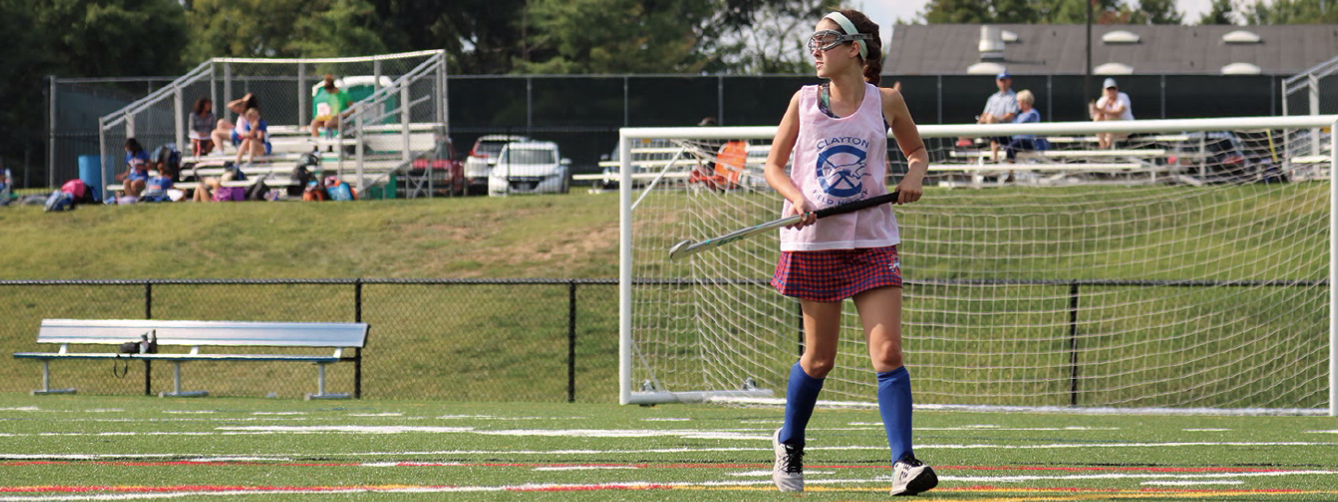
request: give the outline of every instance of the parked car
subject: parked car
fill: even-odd
[[[464,163],[463,170],[468,186],[469,193],[484,193],[489,184],[489,175],[503,147],[512,142],[519,142],[530,141],[529,137],[512,135],[486,135],[481,137],[476,141]]]
[[[1234,132],[1221,131],[1188,133],[1185,140],[1177,142],[1173,147],[1174,155],[1172,162],[1180,167],[1182,174],[1207,183],[1253,181],[1261,175],[1262,158],[1248,156],[1241,140]]]
[[[507,143],[498,154],[496,162],[488,178],[488,192],[490,196],[503,196],[513,194],[548,193],[568,193],[571,184],[570,159],[561,158],[557,143],[544,141],[524,141]]]
[[[444,136],[438,139],[436,150],[422,158],[413,159],[407,179],[403,181],[406,190],[416,187],[408,186],[412,179],[422,180],[425,170],[430,169],[433,195],[465,195],[467,187],[467,183],[463,174],[463,161],[455,150],[450,139]]]
[[[662,139],[643,139],[635,148],[652,150],[654,153],[642,153],[635,156],[636,160],[633,164],[633,187],[641,187],[646,185],[654,174],[660,172],[665,167],[665,163],[673,159],[681,147],[670,140]],[[599,165],[602,169],[602,179],[595,182],[596,187],[609,190],[618,189],[621,176],[621,158],[619,145],[615,145],[610,154],[602,155]],[[688,166],[691,160],[688,154],[680,156],[681,166]]]

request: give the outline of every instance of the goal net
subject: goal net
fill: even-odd
[[[893,209],[900,226],[904,285],[903,346],[918,405],[1321,410],[1335,407],[1333,315],[1331,309],[1333,126],[1338,116],[919,127],[931,160],[922,201]],[[682,240],[701,241],[779,218],[782,199],[764,182],[763,166],[775,127],[622,129],[618,178],[621,200],[621,401],[625,404],[699,400],[719,396],[783,396],[789,369],[804,349],[799,302],[779,294],[769,285],[779,253],[778,233],[772,231],[671,262],[668,250]],[[873,402],[876,385],[855,308],[846,301],[836,369],[827,377],[823,398],[835,401]],[[1018,151],[1008,164],[1005,142],[1026,134],[1046,139],[1042,150]],[[899,182],[907,166],[893,139],[889,141],[889,188]],[[1114,135],[1109,149],[1098,145],[1104,134]],[[997,159],[989,138],[999,140]]]

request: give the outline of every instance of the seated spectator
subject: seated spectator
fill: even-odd
[[[208,155],[214,148],[213,129],[218,121],[212,111],[212,101],[207,97],[200,97],[195,103],[189,118],[192,150],[192,155],[197,156]]]
[[[0,206],[5,206],[12,202],[13,198],[11,194],[12,190],[12,178],[9,169],[5,168],[0,168]]]
[[[116,176],[117,181],[123,181],[123,191],[126,196],[137,198],[146,186],[150,164],[150,156],[135,138],[128,138],[125,144],[127,171]]]
[[[337,129],[341,120],[353,111],[352,107],[353,103],[349,94],[335,85],[335,76],[327,74],[324,78],[323,93],[318,94],[314,100],[316,116],[310,125],[311,137],[318,137],[322,128],[329,130]]]
[[[224,153],[224,144],[230,144],[237,147],[240,143],[240,136],[245,120],[244,112],[248,109],[259,107],[257,98],[253,93],[249,93],[244,96],[227,104],[227,109],[239,115],[235,124],[224,117],[218,120],[216,127],[211,134],[211,140],[217,146],[220,153]]]
[[[1005,71],[996,75],[996,87],[998,91],[989,97],[982,112],[977,118],[977,124],[1010,123],[1019,110],[1016,101],[1016,93],[1011,90],[1011,74]],[[992,151],[997,158],[997,149],[1001,143],[1006,144],[1009,139],[1005,137],[989,137]],[[972,143],[969,138],[961,137],[955,145],[961,147],[970,147]]]
[[[1015,162],[1017,151],[1028,151],[1045,150],[1048,146],[1045,140],[1033,135],[1013,135],[1005,148],[1007,161],[1011,163]],[[1040,112],[1034,108],[1034,95],[1028,90],[1024,90],[1017,93],[1017,103],[1021,112],[1013,119],[1014,124],[1029,123],[1040,123]]]
[[[197,173],[194,177],[198,180],[198,184],[193,193],[192,200],[196,202],[211,202],[215,201],[215,196],[219,189],[223,187],[223,182],[234,180],[239,169],[228,169],[222,175],[217,177],[211,176],[201,178]]]
[[[144,191],[140,196],[141,202],[171,202],[172,200],[168,192],[174,185],[173,178],[160,174],[160,175],[149,178]]]
[[[1089,113],[1094,121],[1123,120],[1134,120],[1131,101],[1128,95],[1119,91],[1116,81],[1112,78],[1106,78],[1103,83],[1103,96],[1089,105]],[[1115,141],[1122,140],[1127,137],[1128,133],[1097,133],[1098,147],[1102,149],[1108,149],[1113,147]]]
[[[247,156],[249,162],[253,161],[254,157],[267,155],[273,150],[267,134],[267,123],[260,116],[258,108],[249,108],[244,115],[245,121],[242,130],[238,135],[240,139],[235,164],[241,164],[243,156]]]

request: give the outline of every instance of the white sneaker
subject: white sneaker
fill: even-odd
[[[780,443],[779,438],[780,428],[773,435],[773,448],[775,455],[775,459],[773,467],[773,480],[778,489],[783,492],[800,492],[804,491],[802,458],[803,454],[803,445],[796,446]]]
[[[938,480],[934,470],[929,466],[916,459],[913,455],[908,454],[893,464],[893,485],[891,491],[891,495],[915,495],[929,490],[937,486]]]

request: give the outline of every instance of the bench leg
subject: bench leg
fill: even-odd
[[[326,381],[325,376],[327,363],[316,363],[318,371],[317,382],[317,394],[305,394],[305,400],[320,399],[346,399],[351,396],[346,393],[325,393]]]
[[[207,391],[181,391],[181,361],[174,361],[174,381],[173,392],[163,392],[158,395],[161,397],[201,397],[209,395]]]
[[[52,389],[50,386],[50,378],[49,359],[42,360],[43,368],[42,389],[31,391],[30,395],[65,394],[72,394],[76,393],[76,388],[56,389]]]

